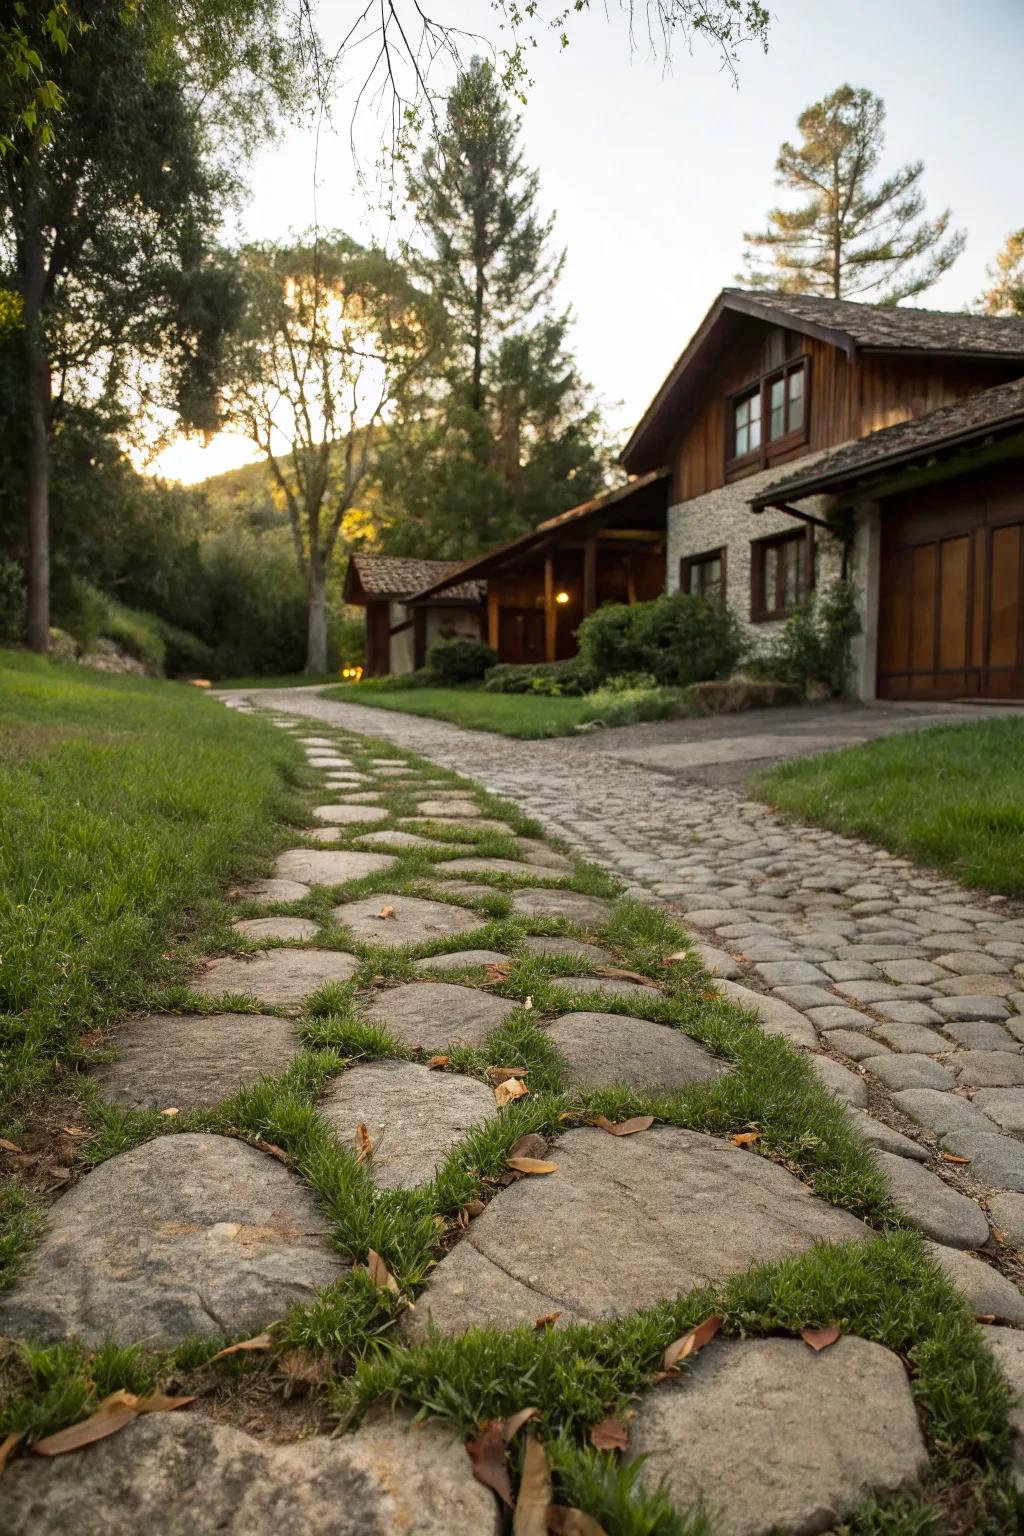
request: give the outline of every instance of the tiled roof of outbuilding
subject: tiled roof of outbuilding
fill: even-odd
[[[402,598],[408,597],[440,581],[445,575],[458,569],[463,562],[421,559],[406,557],[361,554],[350,557],[360,584],[366,596]],[[443,596],[456,600],[478,601],[485,592],[486,584],[479,581],[467,581],[446,589]]]

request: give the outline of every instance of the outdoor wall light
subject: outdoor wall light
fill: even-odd
[[[341,672],[341,676],[345,679],[357,682],[362,678],[364,668],[360,666],[344,667]]]
[[[555,593],[555,602],[560,605],[568,604],[570,600],[570,594],[563,590]]]

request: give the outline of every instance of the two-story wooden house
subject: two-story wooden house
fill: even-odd
[[[621,459],[630,475],[668,466],[666,587],[725,596],[759,639],[772,633],[811,589],[845,573],[857,586],[863,625],[857,655],[856,692],[864,698],[1024,697],[1024,319],[886,307],[805,296],[727,289],[720,295],[630,437]]]
[[[771,292],[726,289],[720,294],[634,430],[621,457],[630,482],[455,570],[410,601],[437,601],[447,580],[488,579],[488,636],[503,660],[522,661],[571,655],[575,625],[601,601],[637,601],[661,588],[719,595],[735,607],[758,645],[769,639],[809,592],[845,574],[857,587],[863,628],[857,644],[854,691],[862,698],[1024,698],[1024,319],[888,307]]]

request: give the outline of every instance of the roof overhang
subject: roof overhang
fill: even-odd
[[[350,555],[347,563],[342,594],[344,603],[354,606],[365,606],[368,600],[367,595],[360,580],[354,557]]]
[[[409,601],[417,604],[436,597],[447,588],[468,580],[480,580],[521,563],[559,545],[598,530],[612,519],[620,520],[624,513],[628,515],[630,501],[653,503],[650,512],[644,507],[645,515],[663,515],[667,506],[666,485],[670,472],[667,468],[659,468],[548,520],[516,539],[469,561],[453,570],[448,576],[415,594]],[[657,499],[659,489],[662,493],[660,508]]]

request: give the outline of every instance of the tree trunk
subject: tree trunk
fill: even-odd
[[[24,354],[28,425],[25,462],[29,542],[27,612],[28,641],[32,650],[43,653],[49,649],[50,603],[49,456],[51,397],[50,371],[45,350],[42,311],[45,272],[36,198],[29,198],[26,218],[24,292],[25,349]]]
[[[305,672],[310,675],[327,673],[327,615],[325,571],[319,552],[311,548],[307,575],[308,614],[307,651]]]

